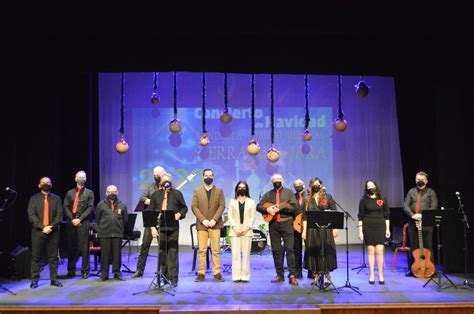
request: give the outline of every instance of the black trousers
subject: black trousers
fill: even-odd
[[[137,264],[137,271],[145,272],[144,271],[148,255],[149,253],[150,246],[153,239],[151,232],[151,228],[149,227],[145,227],[144,229],[141,247]]]
[[[160,231],[160,243],[159,241],[161,272],[173,283],[178,283],[179,265],[178,255],[179,253],[179,246],[178,242],[179,238],[179,228],[174,230]]]
[[[294,231],[294,247],[295,265],[295,269],[297,276],[302,276],[302,269],[303,265],[302,264],[303,256],[302,252],[303,248],[303,244],[302,237],[301,233]]]
[[[276,270],[277,275],[284,278],[284,269],[283,265],[284,253],[286,253],[287,262],[290,276],[296,276],[295,262],[294,247],[294,235],[293,222],[291,219],[286,221],[280,222],[275,221],[270,223],[269,228],[270,240],[271,244],[274,263]],[[281,243],[283,239],[284,247],[283,248]]]
[[[32,281],[38,281],[40,277],[40,262],[43,251],[46,249],[46,255],[47,261],[49,265],[50,275],[50,280],[57,280],[58,260],[59,230],[57,230],[47,235],[41,231],[34,229],[31,234],[32,253],[31,268],[31,277]]]
[[[413,251],[418,248],[419,248],[418,231],[414,223],[408,223],[408,233],[411,253],[410,254],[409,262],[410,268],[414,261]],[[424,248],[431,250],[431,261],[434,264],[433,238],[433,227],[422,227],[422,233]]]
[[[101,278],[108,278],[109,272],[109,268],[110,260],[112,257],[112,271],[115,276],[121,276],[121,272],[120,269],[122,265],[121,254],[121,250],[122,238],[113,238],[107,237],[105,238],[100,238],[101,254],[101,271],[100,269]]]
[[[90,222],[87,220],[83,220],[80,225],[76,227],[70,222],[67,223],[66,228],[67,239],[68,247],[68,264],[67,268],[69,274],[74,274],[76,271],[76,265],[80,255],[82,260],[81,272],[82,274],[90,272],[90,262],[89,239],[89,232]]]

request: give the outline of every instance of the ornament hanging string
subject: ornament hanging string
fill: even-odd
[[[121,109],[121,119],[119,132],[123,135],[124,133],[124,83],[125,77],[124,72],[121,72],[121,95],[120,100],[121,106],[120,111]]]
[[[274,79],[273,74],[271,74],[270,79],[270,92],[271,110],[271,143],[273,146],[274,142]]]
[[[255,76],[253,73],[251,76],[251,134],[253,138],[255,134]]]
[[[206,102],[206,77],[205,72],[202,72],[202,132],[205,133],[206,133],[206,122],[205,118],[206,112],[206,106],[205,108]]]
[[[305,81],[304,79],[305,87],[305,128],[306,130],[309,126],[310,119],[309,112],[309,101],[308,96],[309,92],[308,81],[308,75],[305,75]]]
[[[338,75],[338,115],[339,119],[343,120],[343,114],[341,104],[341,75]]]
[[[154,73],[153,87],[154,91],[156,91],[158,86],[158,74],[159,73],[155,72]]]
[[[228,87],[227,82],[228,84],[228,78],[227,73],[224,73],[224,100],[225,112],[229,111],[228,110]]]
[[[174,114],[174,118],[177,118],[177,72],[173,72],[173,96]]]

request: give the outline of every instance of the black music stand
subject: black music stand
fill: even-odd
[[[307,228],[310,229],[324,230],[329,229],[343,229],[344,224],[343,219],[344,215],[342,212],[332,211],[306,211],[307,224]],[[308,294],[310,294],[316,285],[317,287],[324,292],[334,290],[338,293],[340,293],[330,278],[326,277],[325,271],[318,271],[319,279],[311,284],[311,288]],[[322,264],[326,265],[324,249],[325,245],[321,236],[319,236],[321,249],[320,253],[322,260]],[[329,284],[330,285],[326,286],[325,281],[325,277],[329,279]],[[332,284],[333,288],[328,290],[328,289]]]
[[[124,227],[124,238],[125,242],[122,245],[122,250],[128,243],[128,254],[127,263],[128,265],[122,264],[122,268],[123,266],[125,268],[124,272],[131,273],[135,273],[135,271],[134,271],[129,268],[131,251],[131,241],[133,241],[137,240],[136,236],[140,237],[140,232],[136,230],[136,235],[134,235],[134,228],[137,216],[137,214],[135,213],[129,213],[127,216],[127,223]]]
[[[444,284],[448,283],[452,286],[456,288],[456,286],[445,273],[441,269],[441,248],[440,231],[440,227],[444,217],[450,214],[452,215],[454,213],[453,209],[438,209],[434,210],[422,210],[422,226],[433,226],[436,228],[437,244],[437,256],[436,271],[422,287],[426,287],[428,283],[432,281],[438,286],[438,290],[442,289]],[[442,283],[442,279],[443,276],[448,280]],[[451,286],[447,286],[443,288],[447,288]],[[449,226],[446,227],[449,229]]]
[[[177,223],[174,216],[175,212],[171,210],[157,211],[153,211],[147,210],[142,212],[143,216],[144,227],[155,227],[159,230],[159,226],[172,226]],[[169,279],[162,273],[161,264],[161,260],[162,252],[158,234],[158,239],[157,254],[158,258],[157,265],[157,270],[154,277],[147,290],[139,292],[133,293],[134,296],[140,293],[147,293],[151,291],[164,292],[170,295],[174,296],[174,294],[164,289],[165,283],[170,283]]]

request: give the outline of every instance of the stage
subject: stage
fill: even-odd
[[[335,291],[320,291],[317,287],[310,292],[312,279],[304,278],[299,280],[299,286],[291,286],[288,282],[273,284],[269,282],[275,275],[272,257],[268,247],[259,253],[251,255],[251,280],[247,283],[234,283],[231,279],[230,267],[231,255],[230,251],[223,252],[221,258],[225,283],[213,282],[211,270],[207,272],[205,282],[199,283],[194,282],[195,275],[192,271],[192,252],[189,246],[180,246],[180,274],[178,287],[167,291],[176,295],[154,290],[147,293],[139,293],[148,289],[153,279],[156,268],[156,247],[152,247],[144,277],[132,280],[131,273],[123,272],[125,282],[114,281],[98,282],[98,277],[92,276],[85,280],[78,276],[72,279],[62,279],[63,289],[49,286],[48,267],[42,272],[38,288],[34,290],[29,288],[30,280],[10,281],[3,282],[3,286],[17,294],[13,295],[6,292],[0,292],[1,313],[7,310],[34,309],[55,310],[107,309],[138,310],[187,312],[192,311],[236,312],[257,310],[262,311],[319,311],[323,309],[339,310],[346,309],[394,309],[415,310],[414,306],[438,311],[443,309],[465,307],[470,308],[470,314],[474,309],[474,289],[466,289],[466,287],[437,289],[437,285],[431,282],[423,288],[427,280],[404,276],[407,264],[405,254],[398,254],[395,272],[391,272],[393,252],[387,246],[385,257],[385,285],[368,285],[368,269],[351,269],[362,265],[361,245],[349,245],[349,280],[351,285],[359,288],[361,295],[348,288],[339,288],[339,294]],[[338,245],[338,269],[332,273],[332,279],[336,287],[346,286],[346,259],[345,246]],[[138,247],[133,247],[130,257],[127,249],[123,249],[123,263],[134,270],[137,260]],[[456,284],[462,283],[464,278],[459,274],[448,274],[449,278]],[[59,267],[59,274],[66,274],[67,259]],[[91,266],[95,265],[91,256]]]

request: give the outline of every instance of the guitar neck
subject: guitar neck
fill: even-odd
[[[420,251],[422,251],[423,253],[424,249],[423,239],[422,232],[422,226],[419,224],[417,227],[418,231],[419,247]]]
[[[186,178],[184,181],[183,181],[177,186],[174,188],[177,190],[181,189],[188,181]]]

